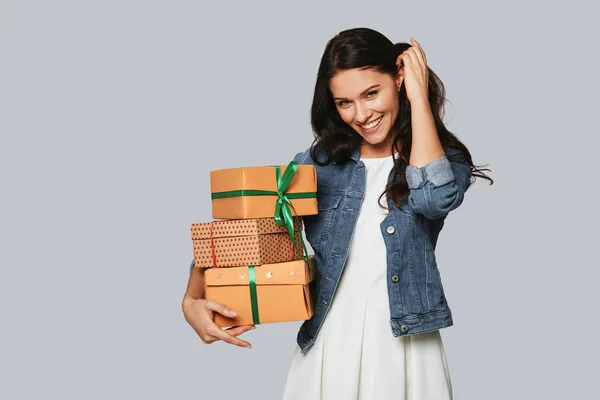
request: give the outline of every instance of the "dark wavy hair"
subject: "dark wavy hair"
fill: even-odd
[[[317,165],[326,165],[332,162],[338,163],[348,160],[353,152],[360,146],[362,137],[351,127],[343,121],[336,108],[329,85],[331,79],[340,71],[359,68],[365,69],[372,68],[380,72],[388,74],[396,80],[397,72],[396,59],[402,52],[411,47],[409,43],[393,43],[381,33],[368,28],[356,28],[342,31],[328,42],[321,59],[318,71],[311,110],[311,123],[315,138],[311,150],[311,155]],[[397,118],[391,129],[396,133],[391,149],[390,155],[397,149],[399,156],[395,163],[393,178],[382,195],[388,193],[397,207],[407,198],[409,191],[405,175],[405,170],[409,160],[412,140],[411,113],[410,103],[403,83],[398,94],[399,110]],[[460,150],[459,157],[470,165],[472,174],[468,187],[474,183],[476,177],[487,179],[493,185],[493,180],[482,171],[491,171],[474,165],[470,153],[464,144],[446,128],[442,121],[445,98],[445,88],[438,76],[429,68],[428,94],[436,129],[442,146]],[[328,155],[326,160],[318,160],[317,153],[319,147]]]

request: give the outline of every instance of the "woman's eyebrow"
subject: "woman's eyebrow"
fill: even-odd
[[[369,87],[360,93],[360,96],[362,96],[371,90],[375,88],[380,86],[380,84],[376,84]],[[347,100],[344,98],[338,97],[334,97],[334,100]]]

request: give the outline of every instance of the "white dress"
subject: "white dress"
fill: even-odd
[[[283,400],[435,400],[452,399],[451,382],[444,349],[439,330],[408,336],[393,337],[389,321],[390,316],[386,280],[386,249],[379,226],[388,211],[378,206],[378,198],[385,189],[389,173],[393,166],[393,157],[389,157],[361,159],[366,166],[366,191],[349,251],[347,261],[329,310],[313,345],[304,355],[297,344],[289,369],[283,395]],[[387,204],[383,195],[382,204]]]

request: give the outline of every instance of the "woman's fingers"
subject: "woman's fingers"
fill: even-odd
[[[255,325],[244,325],[242,326],[231,327],[226,329],[225,329],[228,333],[236,337],[245,332],[255,329]]]
[[[403,66],[407,66],[407,64],[416,65],[419,61],[412,48],[409,48],[399,55],[396,63],[398,67]]]
[[[224,330],[214,322],[214,313],[218,313],[226,317],[230,318],[237,315],[234,311],[225,305],[212,300],[202,300],[201,305],[202,312],[199,313],[197,321],[198,328],[196,331],[204,343],[209,344],[221,340],[230,344],[242,347],[252,347],[249,342],[237,338],[238,335],[249,330],[254,329],[254,325],[246,325],[234,327]]]
[[[407,50],[405,50],[397,57],[396,64],[399,67],[403,65],[404,63],[404,59],[407,55]]]
[[[420,62],[424,64],[425,65],[427,64],[427,60],[424,52],[419,42],[416,41],[416,39],[412,38],[411,39],[415,53]]]
[[[229,330],[223,330],[215,324],[215,327],[210,327],[208,333],[218,339],[233,345],[250,348],[252,345],[248,342],[240,339],[230,333],[229,334]]]
[[[420,63],[427,66],[427,59],[424,51],[419,43],[415,39],[411,37],[412,47],[405,50],[397,57],[396,64],[398,67],[406,62],[411,62],[415,65],[418,65]]]
[[[226,317],[234,317],[238,314],[236,312],[225,305],[217,302],[213,300],[207,300],[206,305],[207,308],[211,311],[217,312],[218,313]]]
[[[406,63],[407,62],[411,63],[416,66],[420,63],[420,61],[418,57],[414,48],[409,48],[404,53],[403,52],[404,56],[403,62]]]

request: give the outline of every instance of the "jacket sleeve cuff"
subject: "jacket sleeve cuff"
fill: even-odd
[[[442,156],[421,167],[419,167],[408,165],[406,168],[406,178],[409,189],[415,189],[424,186],[425,182],[429,181],[436,187],[441,186],[453,181],[455,178],[449,161],[446,156]]]

